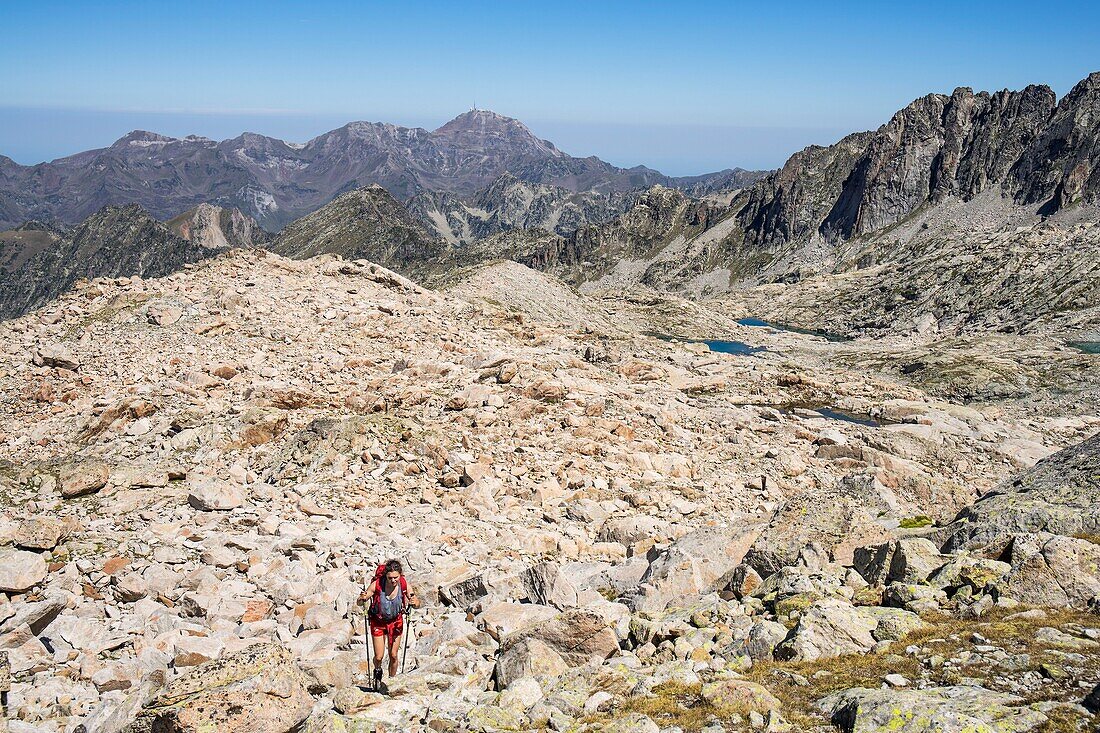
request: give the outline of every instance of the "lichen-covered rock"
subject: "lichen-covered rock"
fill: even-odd
[[[924,690],[903,690],[854,688],[828,696],[819,701],[819,708],[831,716],[833,723],[846,733],[1025,733],[1039,729],[1048,720],[1044,714],[1028,707],[1021,697],[973,686],[931,688]]]
[[[903,639],[907,635],[922,628],[926,625],[917,613],[897,608],[872,606],[872,607],[858,607],[859,613],[866,618],[872,619],[876,625],[871,633],[877,641],[891,641]]]
[[[80,460],[64,465],[59,472],[58,481],[62,495],[66,498],[74,498],[97,492],[105,486],[109,478],[109,467],[105,462],[92,459]]]
[[[730,678],[718,680],[704,684],[700,691],[701,697],[709,703],[717,707],[733,708],[744,713],[751,711],[763,713],[781,708],[781,702],[764,687],[759,684],[745,680]]]
[[[789,630],[781,624],[774,621],[763,620],[757,622],[750,628],[749,633],[743,644],[742,651],[754,660],[771,659],[775,649],[787,636]]]
[[[145,707],[127,733],[159,733],[166,730],[175,733],[289,733],[308,717],[314,703],[306,687],[306,678],[286,649],[273,644],[258,644],[217,661],[199,666],[170,682]]]
[[[1055,606],[1085,608],[1100,598],[1100,546],[1087,540],[1043,533],[1036,535],[1017,535],[1013,538],[1010,552],[1011,568],[998,582],[999,592],[1024,603]]]
[[[26,520],[19,525],[12,538],[14,544],[19,547],[32,550],[50,550],[56,547],[65,532],[65,524],[57,518],[41,515]]]
[[[945,551],[986,546],[1004,547],[1014,534],[1044,532],[1071,536],[1079,534],[1100,534],[1100,432],[1090,438],[1056,453],[999,486],[962,511],[951,526],[953,531],[945,546]]]

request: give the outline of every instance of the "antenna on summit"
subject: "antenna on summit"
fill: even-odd
[[[475,98],[471,111],[477,111],[476,100]]]

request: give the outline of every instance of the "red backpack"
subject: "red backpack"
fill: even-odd
[[[369,607],[368,614],[374,620],[385,623],[393,621],[393,619],[388,620],[381,617],[381,601],[386,571],[386,564],[384,563],[379,565],[376,571],[374,579],[376,588]],[[402,599],[402,614],[407,606],[408,593],[408,589],[405,577],[402,573],[399,579]]]

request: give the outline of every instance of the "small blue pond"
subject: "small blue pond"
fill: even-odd
[[[725,353],[741,355],[750,355],[767,350],[763,347],[755,347],[740,341],[712,340],[702,340],[712,352]]]
[[[1073,342],[1068,342],[1067,345],[1080,351],[1087,354],[1100,354],[1100,341],[1075,341]]]
[[[878,427],[883,426],[884,422],[871,416],[851,413],[834,409],[821,407],[809,408],[826,418],[871,427]]]
[[[703,343],[713,352],[747,356],[768,350],[763,347],[753,346],[743,342],[734,340],[722,340],[682,338],[652,332],[647,335],[666,341],[675,341],[687,343]]]
[[[752,327],[764,327],[776,330],[815,336],[823,338],[831,342],[841,342],[850,341],[851,339],[840,335],[818,330],[808,329],[783,324],[779,324],[756,318],[749,317],[740,319],[736,322],[740,325]]]

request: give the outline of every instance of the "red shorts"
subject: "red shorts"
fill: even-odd
[[[371,618],[369,622],[371,635],[373,637],[387,636],[390,641],[397,639],[402,634],[403,628],[403,616],[399,616],[392,621],[388,622]]]

